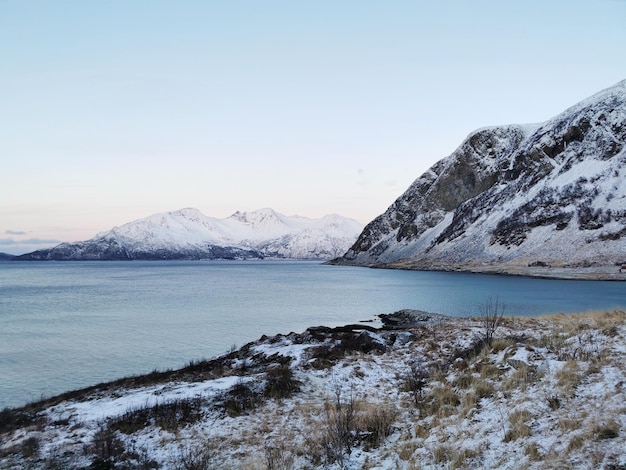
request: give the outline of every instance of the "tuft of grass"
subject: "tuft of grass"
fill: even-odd
[[[540,461],[544,458],[542,456],[538,446],[535,442],[530,442],[532,443],[527,444],[525,448],[525,453],[529,458],[532,461],[536,461],[534,462]]]
[[[417,443],[409,441],[407,442],[403,442],[398,453],[399,460],[407,461],[411,461],[413,458],[413,456],[418,447]]]
[[[580,383],[580,369],[577,361],[573,360],[568,360],[565,364],[556,374],[558,386],[562,388],[566,393],[572,393]]]
[[[596,440],[604,440],[617,438],[619,435],[619,425],[615,420],[611,420],[603,424],[596,426],[594,429],[594,433]]]
[[[525,423],[531,419],[531,413],[526,410],[519,410],[512,412],[509,416],[510,428],[505,435],[504,442],[511,442],[524,437],[529,437],[531,434],[531,428]]]
[[[585,439],[583,435],[579,434],[575,434],[570,440],[568,444],[567,451],[570,452],[574,450],[582,448],[585,442]]]
[[[524,363],[520,363],[512,374],[503,381],[502,386],[502,391],[509,391],[518,390],[525,391],[529,385],[537,382],[541,377],[536,368],[528,365]]]
[[[495,391],[494,384],[490,381],[484,380],[480,380],[475,382],[473,389],[478,399],[490,397],[494,395]]]
[[[450,416],[456,412],[456,408],[461,402],[459,397],[455,390],[447,383],[442,386],[434,387],[426,398],[426,402],[429,403],[429,408],[430,414],[440,417],[445,417]]]
[[[391,435],[398,413],[397,409],[394,406],[377,404],[361,404],[358,411],[355,425],[363,439],[370,447],[379,447],[386,438]]]

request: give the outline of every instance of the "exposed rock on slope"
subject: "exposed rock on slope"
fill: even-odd
[[[452,155],[440,161],[419,178],[385,212],[366,226],[356,242],[336,263],[444,270],[494,271],[535,275],[543,268],[559,275],[557,269],[605,268],[603,272],[617,275],[618,265],[626,261],[626,80],[581,102],[541,125],[512,125],[481,129],[471,134]]]
[[[320,219],[311,219],[297,216],[287,217],[268,208],[246,213],[237,212],[224,220],[206,216],[196,209],[188,209],[158,214],[120,226],[86,241],[71,243],[63,243],[51,249],[41,250],[14,258],[18,260],[142,260],[165,259],[256,259],[264,258],[329,259],[340,255],[353,243],[362,227],[358,222],[338,215],[328,215]]]

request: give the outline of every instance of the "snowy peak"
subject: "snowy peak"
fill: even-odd
[[[64,243],[49,250],[42,250],[18,257],[21,259],[53,260],[112,259],[213,259],[217,258],[234,259],[261,258],[327,259],[339,256],[353,243],[363,226],[357,222],[339,215],[325,217],[321,219],[312,219],[296,216],[285,216],[271,209],[265,209],[249,212],[238,212],[225,219],[209,217],[193,207],[170,212],[160,213],[116,227],[84,242]]]
[[[392,266],[427,269],[451,269],[534,274],[532,267],[579,269],[583,267],[597,267],[605,273],[617,271],[615,266],[626,261],[626,80],[592,96],[540,125],[515,125],[491,127],[475,131],[448,157],[438,162],[412,184],[385,212],[367,225],[355,243],[338,262],[351,264]]]

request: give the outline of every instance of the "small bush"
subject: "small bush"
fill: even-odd
[[[410,393],[413,399],[415,407],[419,407],[421,405],[423,397],[423,390],[427,382],[429,374],[428,370],[418,362],[413,362],[405,373],[402,378],[401,390]]]
[[[121,432],[125,434],[132,434],[148,426],[153,425],[158,426],[167,431],[175,431],[188,424],[192,424],[200,420],[202,416],[202,411],[205,401],[199,398],[187,398],[164,403],[157,403],[154,405],[128,411],[119,417],[110,419],[109,426],[113,429]]]
[[[123,454],[125,449],[123,443],[119,438],[114,430],[107,423],[98,429],[92,440],[91,451],[96,457],[96,459],[92,465],[100,466],[96,468],[107,468],[102,466],[116,459]]]
[[[255,409],[261,401],[260,396],[246,384],[243,381],[235,385],[227,392],[222,406],[229,416],[236,417]]]
[[[269,398],[279,399],[291,397],[294,393],[300,391],[300,382],[294,378],[294,375],[288,363],[284,363],[268,369],[266,375],[266,384],[264,390],[264,395]]]
[[[485,344],[491,346],[494,335],[499,326],[501,325],[505,309],[505,305],[496,297],[495,299],[489,297],[487,300],[481,307],[481,319],[483,327],[483,331],[482,333]]]
[[[22,456],[25,458],[34,458],[38,457],[39,453],[40,446],[40,442],[39,438],[35,437],[29,437],[22,442],[21,449]]]

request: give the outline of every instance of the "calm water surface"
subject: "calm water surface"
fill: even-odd
[[[506,304],[506,314],[529,315],[626,307],[626,283],[614,282],[544,280],[486,275],[386,270],[321,265],[315,262],[168,262],[96,262],[0,263],[0,407],[22,405],[32,400],[123,376],[183,366],[191,360],[211,357],[225,352],[234,344],[241,345],[262,335],[300,331],[311,325],[336,325],[373,319],[378,313],[388,313],[405,307],[457,316],[476,314],[487,297],[497,297]]]

